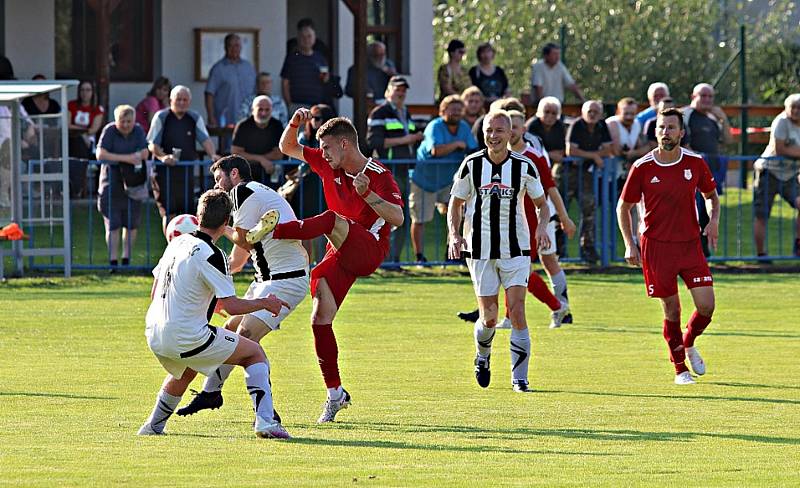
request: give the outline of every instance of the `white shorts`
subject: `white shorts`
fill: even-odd
[[[167,372],[177,379],[181,378],[186,368],[192,369],[207,376],[211,375],[235,352],[240,336],[221,327],[214,327],[209,325],[209,334],[206,343],[192,351],[179,351],[171,352],[162,351],[154,354]]]
[[[307,272],[306,276],[273,281],[252,282],[244,296],[245,299],[259,298],[263,298],[270,294],[274,295],[290,304],[291,308],[282,307],[281,311],[278,316],[274,316],[269,312],[263,309],[249,314],[257,318],[273,330],[278,330],[282,321],[293,311],[299,306],[309,292],[309,277]]]
[[[556,253],[557,249],[556,236],[556,230],[558,223],[552,220],[547,224],[546,231],[547,229],[547,235],[550,241],[550,246],[544,249],[540,248],[538,250],[538,255],[550,255]],[[534,228],[531,232],[535,232]]]
[[[515,286],[527,286],[530,273],[530,256],[519,256],[514,258],[500,259],[466,259],[467,266],[470,272],[476,296],[482,297],[498,295],[500,284],[505,289]]]

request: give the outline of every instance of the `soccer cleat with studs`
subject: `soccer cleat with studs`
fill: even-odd
[[[686,356],[690,364],[693,371],[696,375],[700,376],[704,375],[706,371],[706,367],[704,362],[698,350],[694,347],[686,347]]]
[[[281,423],[273,420],[269,421],[257,415],[256,418],[254,428],[257,437],[263,438],[280,439],[290,439],[291,437],[289,434],[281,424]]]
[[[338,412],[346,408],[351,405],[351,396],[346,390],[342,389],[342,394],[340,398],[336,399],[328,398],[323,407],[323,411],[317,421],[319,423],[333,422]]]
[[[165,435],[164,431],[155,431],[149,422],[142,425],[136,435],[143,436],[150,436]]]
[[[560,309],[551,313],[551,322],[548,328],[553,329],[560,328],[564,322],[564,318],[570,313],[569,307],[566,303],[562,303]]]
[[[219,409],[223,404],[223,399],[221,391],[211,392],[202,391],[198,392],[193,391],[194,396],[191,402],[185,406],[179,409],[175,413],[179,416],[187,416],[192,415],[202,410],[209,409]]]
[[[260,219],[259,223],[252,229],[247,232],[246,237],[247,243],[254,244],[262,240],[265,236],[273,231],[279,222],[280,214],[278,210],[272,209],[264,213]]]
[[[535,391],[529,387],[529,383],[525,380],[512,380],[512,387],[514,392],[523,393],[531,393]]]
[[[482,388],[487,388],[489,385],[491,380],[490,363],[490,356],[483,358],[479,356],[476,356],[474,364],[475,364],[475,376],[478,383]]]
[[[688,371],[681,372],[683,373],[676,374],[674,381],[676,385],[691,385],[696,383]]]

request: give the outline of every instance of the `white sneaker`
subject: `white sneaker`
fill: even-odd
[[[676,375],[674,381],[676,385],[688,385],[696,383],[688,371],[685,371]]]
[[[510,319],[507,317],[505,317],[504,320],[495,326],[495,329],[511,329],[512,325]]]
[[[332,399],[328,398],[323,407],[323,411],[317,422],[322,423],[333,422],[338,412],[339,411],[348,407],[351,403],[351,398],[349,394],[346,390],[342,389],[343,393],[339,399]]]
[[[570,313],[569,305],[563,302],[560,309],[551,313],[551,322],[548,328],[553,329],[560,328],[563,322],[564,317]]]
[[[154,430],[149,422],[147,422],[141,426],[137,434],[141,436],[147,436],[164,435],[164,431],[158,432]]]
[[[278,210],[272,209],[264,213],[260,219],[259,223],[252,229],[247,232],[246,237],[247,243],[254,244],[260,241],[268,234],[273,231],[279,221],[280,215]]]
[[[285,429],[280,423],[273,420],[267,420],[257,415],[254,428],[257,437],[263,438],[286,439],[290,439],[291,437]]]
[[[687,347],[686,350],[686,356],[690,363],[692,369],[695,374],[699,376],[704,375],[706,371],[706,367],[704,362],[699,352],[695,347]]]

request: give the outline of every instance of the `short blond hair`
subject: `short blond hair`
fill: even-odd
[[[525,114],[522,112],[518,110],[511,110],[507,112],[509,117],[512,119],[516,118],[520,119],[525,120]]]
[[[439,113],[443,112],[451,105],[456,103],[464,105],[464,102],[460,95],[454,94],[446,96],[440,103],[439,106]]]
[[[462,100],[466,100],[468,96],[477,95],[483,100],[486,100],[483,94],[479,88],[473,85],[468,87],[462,92],[460,96],[461,96]]]
[[[484,117],[482,125],[484,129],[488,126],[491,121],[498,118],[505,120],[510,129],[513,125],[508,111],[497,109],[496,110],[492,110]]]
[[[115,107],[114,112],[114,116],[115,120],[119,120],[124,117],[128,115],[135,117],[135,109],[130,105],[126,104],[122,104]]]

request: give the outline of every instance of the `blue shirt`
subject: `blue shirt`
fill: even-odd
[[[136,124],[131,132],[126,136],[121,133],[117,128],[114,122],[110,122],[104,127],[99,138],[98,146],[111,153],[118,154],[131,154],[147,148],[147,142],[144,131],[140,125]],[[115,193],[122,189],[121,170],[121,165],[125,165],[137,171],[144,171],[144,166],[141,168],[134,168],[126,163],[120,163],[113,165],[105,163],[101,165],[98,189],[98,193],[104,194],[110,185]]]
[[[289,81],[290,103],[295,104],[312,105],[325,103],[324,87],[320,77],[321,73],[320,68],[329,66],[322,53],[315,51],[309,56],[296,51],[287,54],[279,76]]]
[[[649,107],[637,114],[636,118],[640,123],[642,127],[645,127],[645,123],[652,118],[656,117],[656,111],[653,107]]]
[[[452,182],[453,176],[459,165],[466,155],[477,150],[478,144],[469,125],[462,119],[455,134],[451,133],[442,117],[437,117],[426,126],[424,133],[424,138],[417,151],[417,157],[418,161],[412,175],[412,181],[425,191],[437,191],[446,187]],[[431,155],[434,146],[452,143],[456,141],[464,141],[466,145],[466,151],[454,151],[443,157],[436,158]],[[434,159],[453,160],[453,164],[425,164],[424,161]]]
[[[237,122],[236,118],[240,107],[245,98],[255,93],[256,72],[252,64],[241,58],[237,63],[225,57],[213,65],[210,71],[205,92],[214,95],[214,114],[219,124],[223,125],[223,118],[226,125]]]

